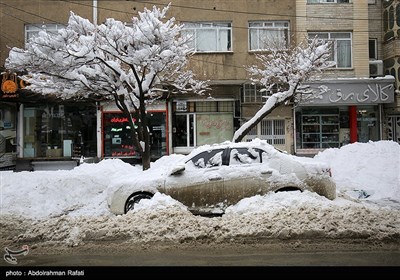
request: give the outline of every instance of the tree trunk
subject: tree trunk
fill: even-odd
[[[145,150],[142,156],[142,170],[146,170],[150,168],[151,156],[150,150],[146,151]]]
[[[281,101],[275,103],[275,105],[268,110],[267,110],[262,114],[256,118],[257,117],[254,117],[245,123],[251,122],[251,123],[248,127],[243,130],[241,134],[237,135],[235,136],[237,137],[233,138],[233,142],[237,143],[242,141],[245,136],[255,127],[256,127],[258,123],[262,121],[262,119],[268,115],[276,108],[283,104],[287,101],[291,99],[293,96],[292,94],[285,99]]]

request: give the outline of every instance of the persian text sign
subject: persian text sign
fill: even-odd
[[[394,103],[394,83],[388,79],[379,81],[372,81],[368,80],[361,83],[344,83],[340,81],[336,83],[328,82],[330,83],[313,83],[308,85],[312,91],[313,95],[302,99],[301,104],[313,104],[317,105],[334,104],[346,104],[350,105],[365,104]]]

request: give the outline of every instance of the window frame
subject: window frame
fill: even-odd
[[[269,93],[266,91],[260,91],[264,89],[264,87],[259,84],[251,83],[244,83],[242,89],[243,92],[242,97],[242,103],[246,104],[255,103],[265,103],[267,97],[268,97]]]
[[[313,32],[308,32],[308,38],[309,42],[315,38],[313,37],[322,37],[321,39],[325,41],[329,41],[333,43],[333,54],[332,52],[333,60],[330,60],[336,63],[335,64],[335,65],[330,68],[333,69],[352,69],[354,64],[353,63],[353,36],[352,32],[345,31],[325,32],[315,31],[311,31]],[[339,54],[338,53],[338,42],[347,42],[345,41],[349,41],[350,45],[349,44],[350,50],[350,66],[339,66],[338,59]],[[348,34],[349,36],[348,38],[344,37],[340,38],[341,37],[337,37],[341,34]]]
[[[195,53],[220,53],[233,52],[232,43],[233,43],[232,36],[232,22],[224,21],[219,22],[215,21],[210,22],[183,22],[184,26],[182,29],[182,36],[192,36],[193,40],[194,40],[193,44],[189,41],[188,45],[193,48]],[[207,49],[203,50],[199,49],[198,42],[201,35],[206,35],[206,31],[215,33],[215,49]],[[224,35],[222,33],[227,31],[226,38],[226,49],[222,47],[223,42],[221,41]],[[228,26],[222,26],[226,24]]]
[[[290,43],[290,21],[286,20],[265,20],[261,21],[248,21],[248,48],[249,52],[266,51],[276,49],[283,50],[287,49]],[[269,46],[264,47],[267,43],[263,43],[259,35],[258,34],[263,31],[268,31],[273,32],[277,31],[280,32],[284,32],[284,38],[285,42],[284,43],[285,47],[274,48],[272,43],[272,47],[267,47]],[[256,41],[257,48],[252,48],[253,43],[252,39],[253,37],[251,32],[255,30],[257,32]],[[263,26],[252,26],[250,25],[260,24]],[[275,44],[281,44],[281,41]],[[263,48],[259,46],[263,45]],[[277,25],[282,24],[283,26]]]
[[[246,141],[250,141],[256,138],[263,139],[261,140],[266,140],[269,144],[274,145],[286,145],[286,120],[278,118],[263,118],[246,136]]]
[[[378,39],[376,38],[369,38],[369,60],[377,60],[378,58]],[[371,50],[370,48],[371,44],[373,44],[374,48],[373,53],[374,51],[374,54],[371,58]],[[372,41],[373,43],[371,43]]]
[[[24,27],[24,36],[25,44],[32,38],[41,31],[53,32],[57,32],[57,31],[66,27],[65,25],[56,23],[48,23],[46,24],[25,24]]]

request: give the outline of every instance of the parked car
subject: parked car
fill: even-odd
[[[257,139],[250,142],[242,142],[238,143],[226,142],[219,144],[202,146],[195,149],[187,156],[180,155],[179,160],[168,160],[176,157],[176,155],[165,156],[158,160],[163,163],[140,173],[133,178],[116,182],[109,188],[108,199],[108,204],[112,213],[123,214],[133,209],[141,199],[149,199],[157,192],[163,193],[186,205],[192,213],[203,215],[214,215],[223,214],[227,207],[235,204],[244,198],[279,191],[308,190],[332,200],[336,197],[336,186],[332,179],[329,166],[310,158],[294,156],[278,150],[263,140]]]

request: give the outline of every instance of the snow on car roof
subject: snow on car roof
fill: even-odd
[[[262,140],[258,138],[256,138],[251,141],[247,142],[235,142],[227,141],[220,143],[207,145],[203,145],[196,148],[190,153],[189,153],[188,157],[191,157],[205,151],[209,151],[218,148],[225,148],[229,147],[234,148],[244,147],[251,148],[261,148],[267,151],[272,152],[282,152],[273,146],[269,144],[266,140]]]

